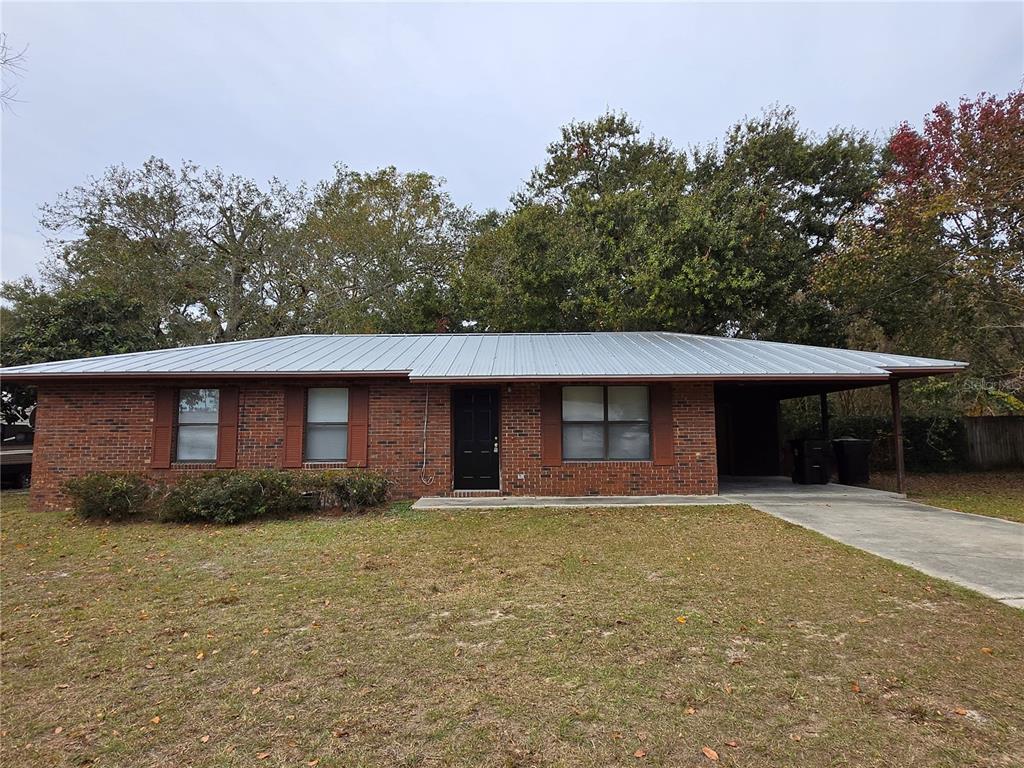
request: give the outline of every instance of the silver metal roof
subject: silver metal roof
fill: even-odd
[[[925,375],[962,369],[963,362],[752,340],[659,332],[582,332],[578,333],[353,335],[307,335],[269,338],[36,364],[0,369],[0,376],[14,380],[37,380],[62,377],[82,378],[207,375],[248,376],[399,375],[415,381],[534,379],[660,379],[697,378],[722,380],[816,378],[886,379],[893,375]]]

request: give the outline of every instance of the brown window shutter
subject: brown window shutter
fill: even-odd
[[[674,464],[674,425],[672,409],[672,385],[668,383],[659,383],[650,387],[651,420],[652,434],[653,464],[665,466]]]
[[[282,464],[283,468],[301,468],[303,459],[303,452],[306,392],[304,387],[288,386],[284,392],[284,451]]]
[[[239,389],[235,387],[222,387],[219,391],[219,408],[216,468],[235,468],[237,459],[237,446],[239,411]]]
[[[347,462],[349,466],[358,467],[366,467],[368,463],[368,445],[369,391],[367,386],[354,386],[349,388],[348,457]]]
[[[543,466],[560,466],[562,462],[562,396],[561,387],[556,384],[543,384],[540,391],[541,437],[541,457]]]
[[[169,387],[160,387],[155,390],[152,445],[151,468],[169,469],[171,462],[173,426],[176,407],[176,389]]]

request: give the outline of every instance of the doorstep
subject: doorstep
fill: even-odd
[[[654,495],[652,496],[586,496],[582,497],[536,496],[458,497],[422,497],[413,504],[412,508],[420,510],[443,509],[490,509],[532,507],[610,507],[724,505],[738,503],[720,496],[680,495]]]

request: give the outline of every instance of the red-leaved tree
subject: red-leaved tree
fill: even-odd
[[[904,122],[886,144],[886,169],[863,218],[846,227],[836,252],[823,262],[817,284],[849,318],[853,342],[873,338],[876,343],[909,352],[966,359],[986,388],[1020,393],[1024,366],[1024,92],[1015,91],[1002,98],[986,94],[953,105],[941,104],[925,117],[921,130]],[[1020,399],[1011,397],[1004,401],[1016,408]]]

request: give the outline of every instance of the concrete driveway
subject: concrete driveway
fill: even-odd
[[[927,574],[954,582],[1019,608],[1024,608],[1024,524],[937,508],[910,501],[893,493],[841,485],[797,486],[785,478],[757,478],[723,481],[720,490],[722,496],[753,507],[841,542],[912,567]]]

